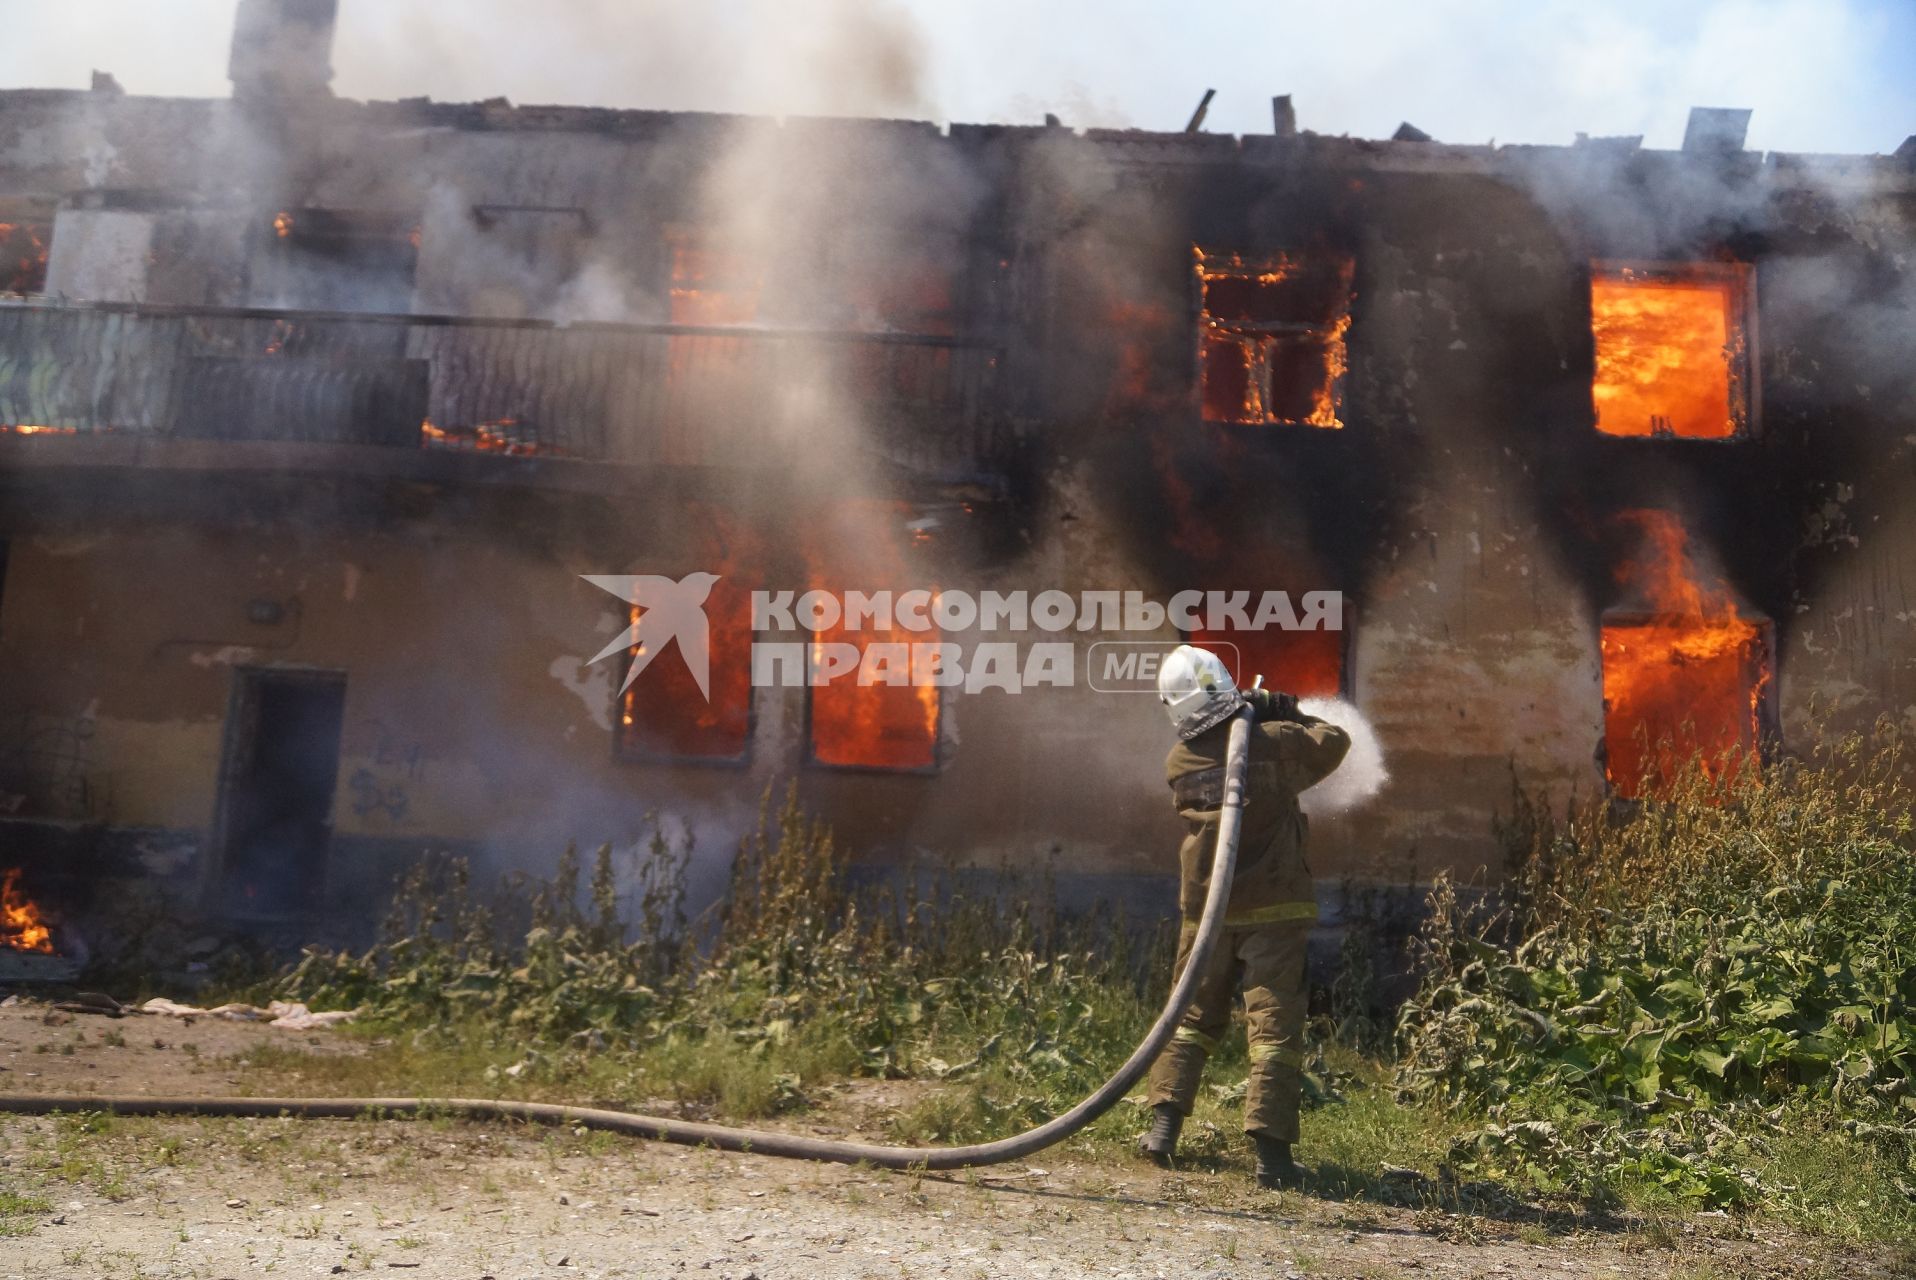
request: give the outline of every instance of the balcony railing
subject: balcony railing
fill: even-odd
[[[960,476],[994,472],[1011,443],[1000,409],[997,351],[962,340],[927,335],[667,325],[555,324],[551,322],[38,302],[0,303],[0,429],[140,433],[186,438],[370,444],[647,464],[729,467],[782,466],[797,456],[851,445],[917,474]]]

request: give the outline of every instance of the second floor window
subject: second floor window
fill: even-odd
[[[10,221],[0,218],[0,293],[38,294],[44,291],[47,277],[48,255],[52,237],[51,223],[30,220]]]
[[[758,321],[764,271],[748,254],[719,245],[691,228],[674,227],[666,234],[670,258],[669,319],[675,325],[750,325]]]
[[[282,211],[273,216],[264,251],[255,261],[253,304],[283,309],[401,314],[411,311],[419,251],[419,225],[415,215],[308,208]]]
[[[1750,300],[1753,292],[1749,265],[1737,263],[1669,263],[1629,264],[1596,262],[1591,269],[1590,305],[1595,357],[1592,392],[1598,432],[1614,436],[1727,440],[1745,433],[1751,421],[1753,359],[1748,338]]]
[[[1279,253],[1251,256],[1196,249],[1196,269],[1200,298],[1198,327],[1201,412],[1205,422],[1342,428],[1342,393],[1347,360],[1345,335],[1349,325],[1353,261],[1348,255]]]

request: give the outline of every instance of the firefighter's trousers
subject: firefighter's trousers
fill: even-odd
[[[1303,1032],[1307,1001],[1306,968],[1308,938],[1315,915],[1314,904],[1297,904],[1285,919],[1283,909],[1229,918],[1175,1035],[1156,1063],[1149,1078],[1149,1104],[1171,1103],[1188,1116],[1193,1108],[1206,1059],[1229,1028],[1233,997],[1242,989],[1246,1013],[1250,1066],[1244,1121],[1245,1132],[1295,1142],[1298,1137]],[[1175,973],[1183,975],[1196,931],[1195,922],[1186,921],[1181,929]]]

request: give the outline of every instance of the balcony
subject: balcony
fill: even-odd
[[[539,321],[64,303],[0,301],[0,428],[16,433],[116,433],[178,439],[367,445],[648,466],[779,468],[849,447],[916,478],[938,481],[988,480],[1001,473],[1013,440],[1001,409],[998,350],[964,340],[928,335],[672,325],[557,324]]]

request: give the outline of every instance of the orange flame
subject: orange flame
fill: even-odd
[[[51,227],[45,224],[0,222],[0,292],[23,293],[39,293],[45,288]]]
[[[1747,342],[1741,319],[1742,277],[1726,268],[1697,268],[1687,272],[1597,266],[1591,281],[1591,320],[1595,349],[1593,393],[1598,431],[1615,436],[1668,436],[1697,439],[1722,439],[1736,435],[1745,414],[1737,369]]]
[[[701,504],[690,506],[683,514],[698,532],[695,561],[700,568],[720,575],[704,605],[709,627],[709,699],[702,693],[684,660],[674,653],[660,653],[621,698],[620,749],[642,758],[730,761],[743,759],[750,745],[752,701],[751,670],[752,623],[750,597],[760,580],[766,552],[758,535],[724,511]],[[643,611],[635,606],[627,617],[636,622]],[[644,646],[635,646],[631,656],[635,659]]]
[[[14,868],[7,871],[0,879],[0,947],[24,951],[52,954],[51,929],[33,902],[18,891],[20,869]]]
[[[23,435],[65,435],[78,434],[79,429],[75,427],[34,424],[0,424],[0,433]]]
[[[842,643],[855,646],[876,675],[880,656],[899,655],[888,671],[899,683],[860,683],[861,672],[847,672],[809,689],[810,754],[818,764],[897,770],[929,769],[936,764],[941,693],[925,672],[910,670],[912,646],[937,643],[941,636],[935,626],[917,632],[903,628],[895,616],[888,628],[862,617],[854,630],[842,616],[837,625],[817,632],[810,647],[813,663],[820,661],[824,645]],[[858,577],[870,575],[863,590],[893,587],[895,601],[909,575],[904,549],[909,541],[902,524],[907,512],[901,503],[862,502],[844,504],[835,514],[832,545],[842,550],[830,554],[816,545],[808,551],[813,589],[835,591],[856,586]],[[816,530],[822,544],[826,531]]]
[[[1337,429],[1344,425],[1339,415],[1343,379],[1346,372],[1353,264],[1347,255],[1327,254],[1312,258],[1280,253],[1251,262],[1236,254],[1220,254],[1193,248],[1203,304],[1200,319],[1200,392],[1205,420],[1230,423],[1300,425]]]
[[[556,446],[536,440],[523,438],[518,429],[523,425],[520,419],[509,417],[481,423],[471,427],[439,427],[429,419],[421,422],[421,444],[426,448],[469,449],[479,452],[501,453],[510,456],[564,456],[564,451]]]
[[[1759,747],[1764,699],[1772,675],[1767,626],[1741,616],[1725,584],[1705,582],[1690,558],[1686,532],[1674,516],[1664,511],[1636,511],[1625,517],[1638,526],[1642,545],[1637,557],[1619,569],[1618,580],[1634,589],[1647,608],[1640,615],[1612,615],[1601,627],[1600,643],[1605,720],[1606,775],[1620,795],[1632,796],[1661,789],[1682,765],[1698,754],[1713,777],[1730,778]]]
[[[1227,627],[1219,630],[1200,628],[1190,632],[1189,643],[1217,652],[1240,687],[1248,687],[1257,676],[1264,676],[1264,687],[1304,697],[1340,695],[1343,690],[1344,632],[1327,630],[1238,630]]]
[[[817,634],[813,644],[815,662],[823,645],[842,642],[854,644],[869,660],[874,646],[895,645],[901,649],[905,683],[860,683],[858,673],[842,674],[829,683],[812,687],[810,716],[812,757],[821,764],[905,770],[929,768],[935,764],[940,700],[936,685],[912,682],[909,666],[910,645],[935,643],[939,637],[935,629],[917,632],[864,625],[854,632],[841,624]]]
[[[277,236],[283,239],[288,237],[292,234],[295,224],[293,216],[290,211],[281,211],[275,215],[272,224]]]
[[[672,324],[705,325],[751,324],[757,319],[763,275],[747,256],[710,247],[684,232],[672,236],[672,275],[669,293]]]

